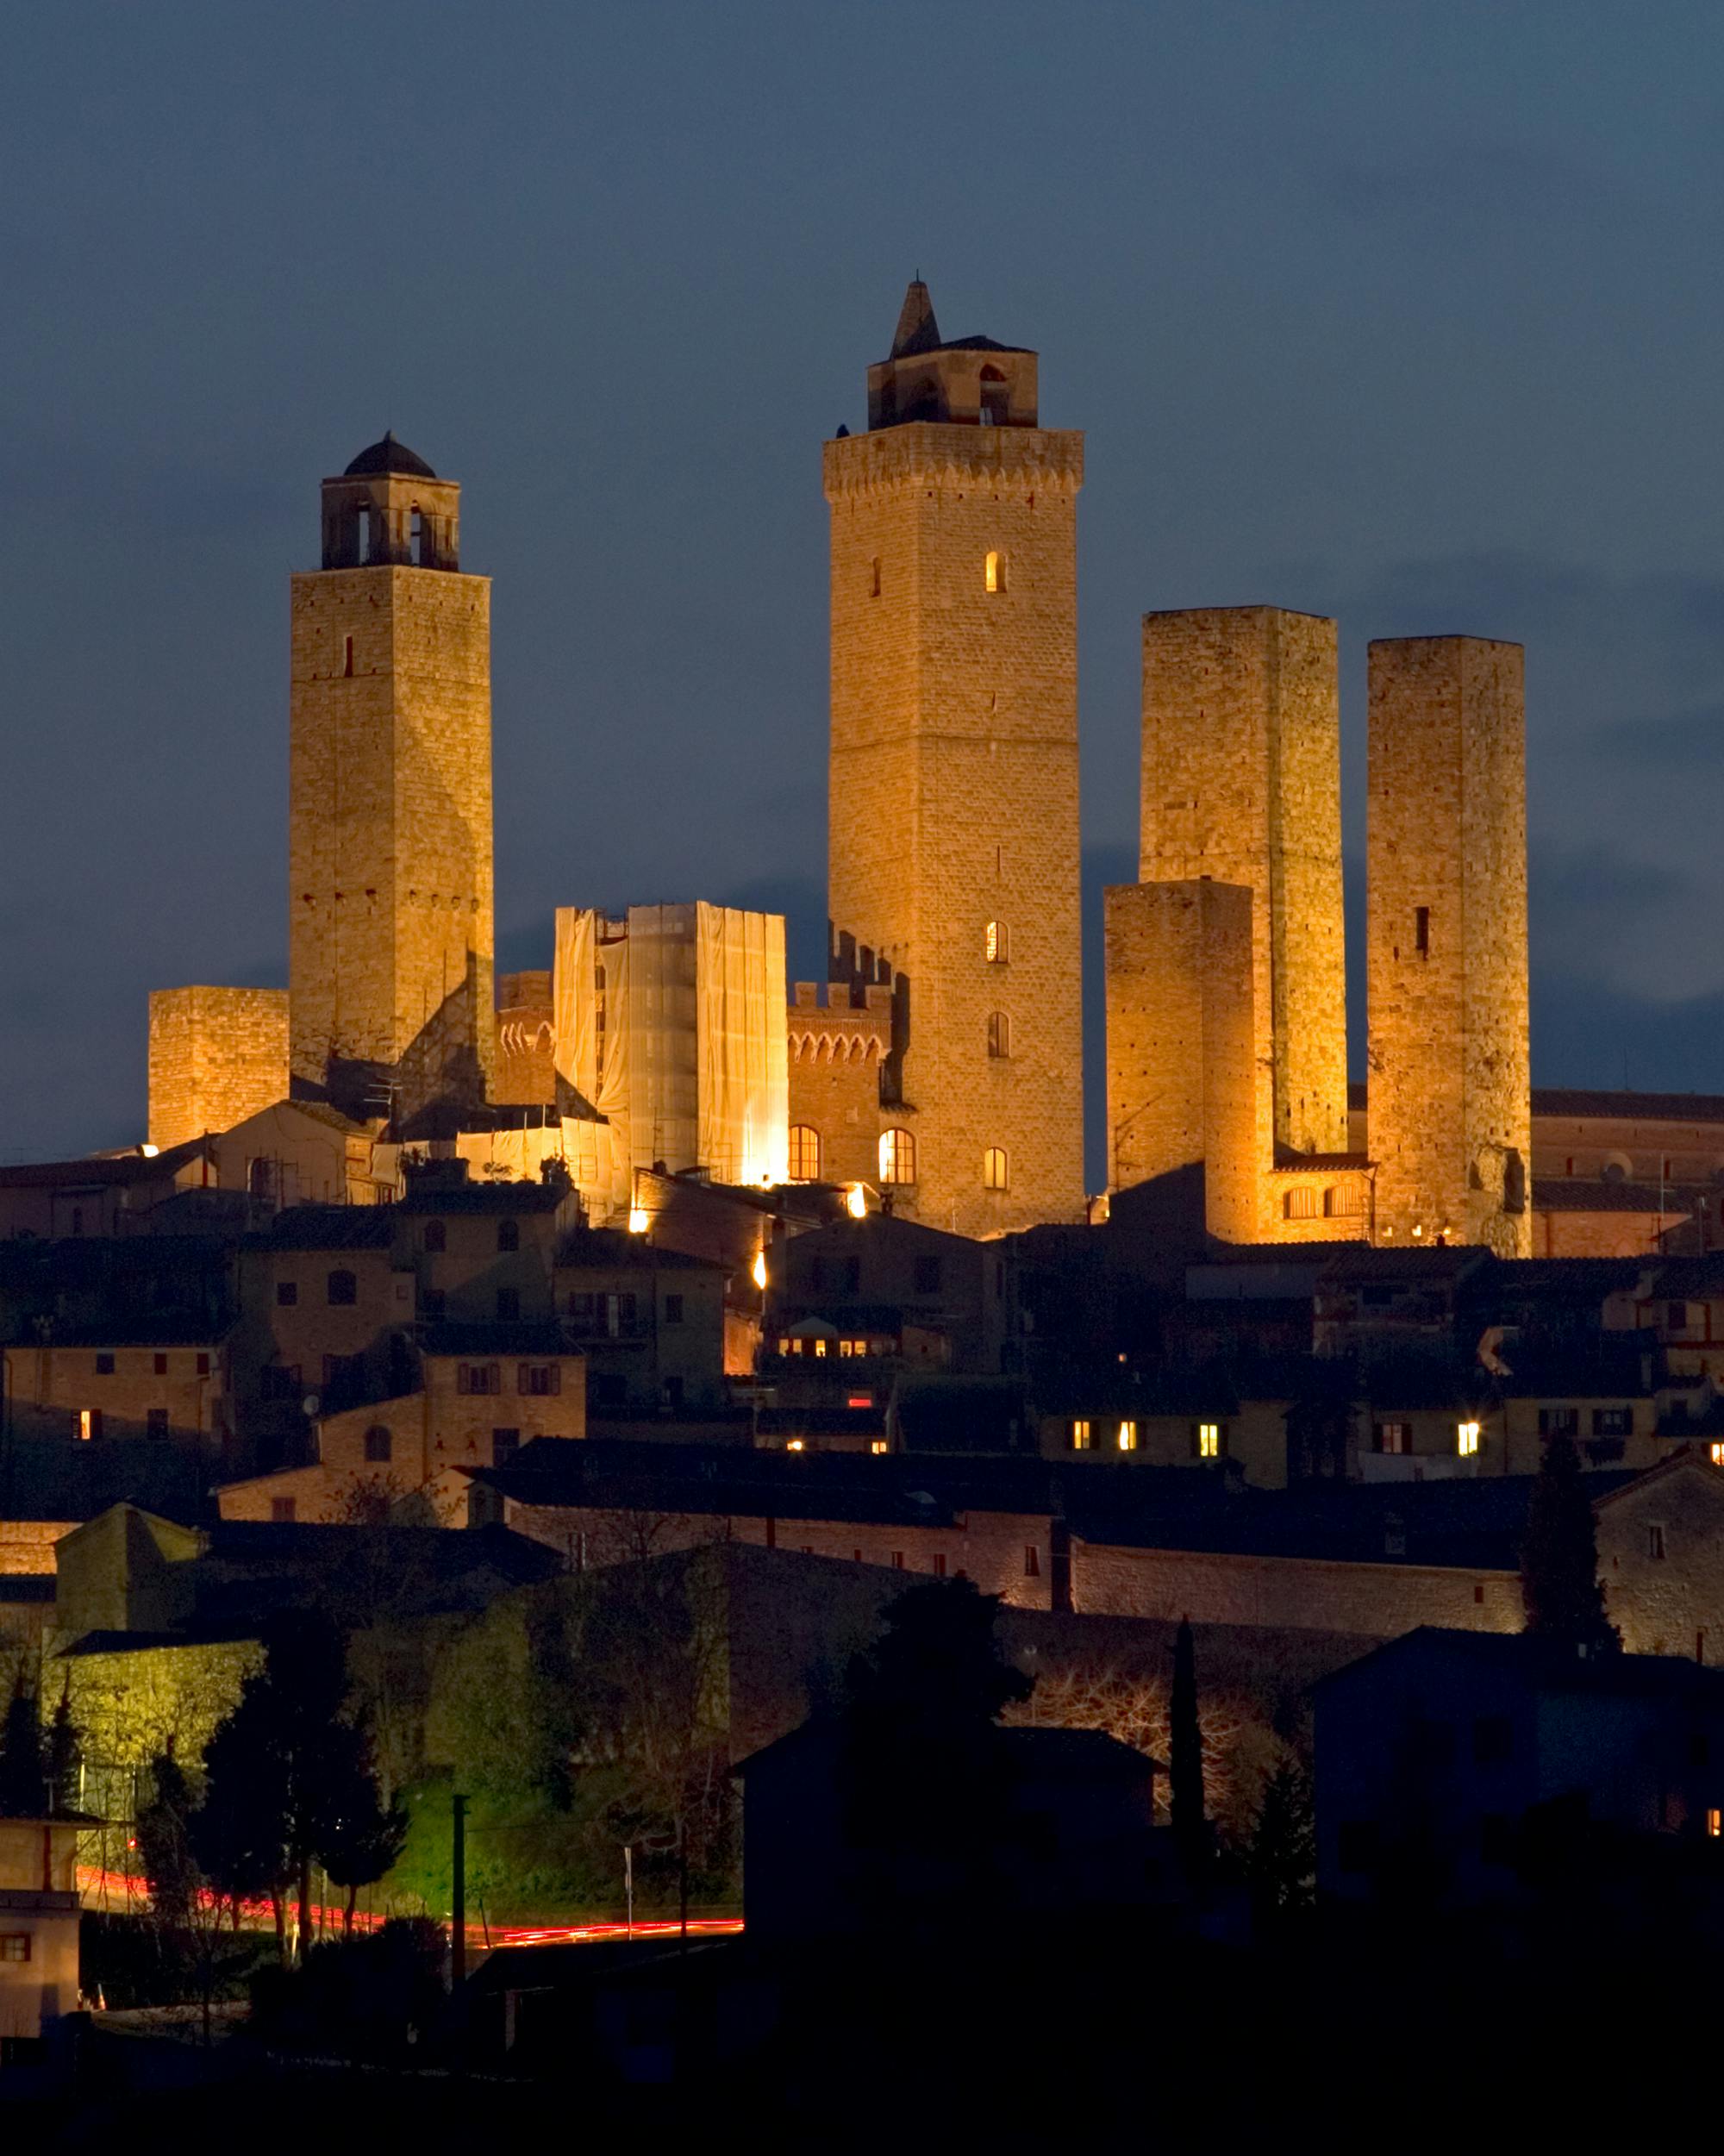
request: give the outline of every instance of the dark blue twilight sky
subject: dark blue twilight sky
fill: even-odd
[[[865,365],[884,351],[906,278],[920,266],[946,328],[1038,347],[1046,421],[1089,430],[1080,523],[1085,845],[1091,884],[1129,874],[1136,842],[1136,617],[1146,607],[1271,600],[1342,619],[1350,867],[1359,859],[1364,643],[1371,635],[1471,629],[1528,645],[1535,1078],[1724,1090],[1724,466],[1720,441],[1724,14],[1712,0],[1639,4],[562,4],[26,5],[14,0],[0,90],[0,1158],[122,1142],[143,1131],[146,991],[154,984],[284,980],[286,576],[315,562],[317,482],[389,426],[464,487],[464,566],[493,575],[499,957],[545,964],[553,904],[701,895],[790,909],[794,963],[817,964],[823,922],[825,616],[821,438],[862,417]]]

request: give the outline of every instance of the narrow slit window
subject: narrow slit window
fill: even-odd
[[[1428,907],[1421,906],[1415,909],[1415,947],[1418,956],[1428,956],[1430,947],[1430,910]]]
[[[344,678],[353,678],[354,672],[354,641],[352,634],[347,634],[342,639],[342,674]]]
[[[1005,554],[990,549],[986,555],[984,565],[984,587],[990,595],[1003,593],[1007,590],[1007,563]]]
[[[984,933],[984,955],[986,962],[991,964],[1006,964],[1009,959],[1009,940],[1007,923],[995,919],[987,922]]]
[[[871,559],[871,596],[877,598],[881,596],[882,587],[882,566],[880,558],[876,557]]]
[[[1011,1030],[1009,1016],[1002,1010],[990,1013],[988,1022],[988,1053],[990,1059],[1000,1059],[1009,1058],[1011,1052]]]

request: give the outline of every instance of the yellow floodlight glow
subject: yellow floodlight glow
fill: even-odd
[[[797,1439],[791,1439],[787,1441],[786,1450],[794,1453],[800,1453],[805,1450],[804,1440]]]
[[[851,1218],[860,1220],[867,1215],[867,1200],[865,1188],[860,1183],[850,1184],[846,1192],[846,1211]]]
[[[159,1148],[158,1145],[149,1142],[143,1142],[139,1148],[142,1157],[148,1159],[155,1158],[159,1155]]]
[[[631,1207],[628,1215],[628,1226],[629,1234],[641,1234],[646,1232],[650,1225],[650,1215],[644,1207],[636,1205]]]
[[[765,1253],[764,1249],[757,1252],[752,1269],[752,1277],[757,1288],[764,1291],[768,1283],[768,1273]]]

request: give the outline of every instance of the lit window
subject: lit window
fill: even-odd
[[[828,1342],[822,1337],[815,1337],[811,1342],[814,1355],[817,1358],[823,1358],[828,1354]]]
[[[1137,1426],[1134,1421],[1125,1421],[1119,1423],[1117,1434],[1117,1447],[1121,1453],[1137,1450],[1138,1438]]]
[[[805,1441],[800,1439],[792,1439],[787,1441],[786,1450],[796,1453],[801,1453],[805,1450]]]
[[[1706,1815],[1706,1830],[1708,1838],[1718,1838],[1724,1834],[1724,1811],[1718,1808],[1708,1808]]]
[[[790,1127],[789,1135],[788,1176],[792,1182],[810,1182],[818,1180],[821,1173],[821,1141],[818,1131],[810,1126],[798,1124]]]
[[[984,565],[984,588],[989,594],[1003,593],[1007,588],[1007,559],[1003,553],[990,550],[986,555]]]
[[[1008,963],[1009,940],[1007,924],[998,919],[987,922],[984,932],[984,958],[989,964]]]
[[[1000,1059],[1009,1058],[1011,1053],[1011,1027],[1009,1015],[996,1010],[990,1015],[988,1022],[988,1053],[990,1059]]]
[[[1724,1442],[1714,1441],[1709,1445],[1709,1452],[1712,1463],[1715,1466],[1724,1467]]]
[[[1009,1155],[1004,1148],[995,1147],[986,1149],[984,1155],[983,1180],[984,1190],[1005,1192],[1009,1188]]]
[[[1075,1451],[1093,1449],[1092,1423],[1087,1419],[1073,1420],[1071,1428],[1071,1448]]]
[[[870,1451],[873,1455],[884,1455],[888,1451],[888,1441],[884,1439],[871,1440]]]
[[[645,1208],[636,1205],[631,1207],[628,1215],[628,1230],[631,1234],[645,1234],[650,1225],[650,1215]]]
[[[1197,1455],[1202,1459],[1218,1459],[1221,1453],[1221,1429],[1218,1422],[1200,1422],[1197,1427]]]
[[[1464,1457],[1476,1456],[1479,1451],[1481,1427],[1477,1421],[1461,1422],[1457,1427],[1457,1448],[1459,1455]]]
[[[73,1417],[73,1434],[78,1440],[86,1441],[100,1437],[102,1431],[102,1410],[86,1409],[76,1411]]]
[[[882,1133],[878,1143],[879,1175],[883,1185],[912,1185],[916,1180],[915,1143],[913,1133],[900,1128],[894,1128]]]

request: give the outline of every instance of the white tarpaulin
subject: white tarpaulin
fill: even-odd
[[[784,917],[701,903],[633,907],[622,922],[590,909],[558,909],[553,998],[557,1070],[607,1121],[595,1134],[604,1166],[596,1177],[614,1218],[630,1206],[634,1170],[661,1165],[671,1174],[702,1168],[717,1181],[754,1184],[784,1180],[788,1168],[788,1065]]]

